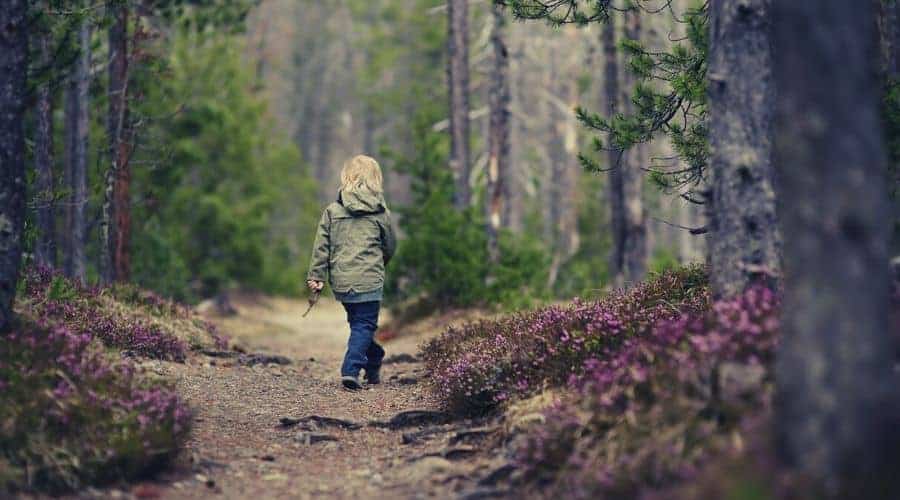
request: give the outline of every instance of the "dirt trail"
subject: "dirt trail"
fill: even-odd
[[[282,299],[269,299],[241,306],[239,316],[219,321],[223,329],[249,351],[283,355],[292,360],[290,365],[262,364],[247,367],[235,359],[197,355],[184,364],[160,364],[152,368],[177,380],[181,391],[197,412],[183,470],[167,479],[157,493],[163,498],[199,498],[209,496],[240,499],[289,498],[416,498],[488,497],[497,494],[478,486],[474,480],[496,466],[492,461],[474,456],[474,448],[459,440],[451,446],[452,428],[477,425],[471,422],[433,423],[397,429],[366,426],[371,421],[386,422],[405,410],[438,410],[425,385],[421,364],[412,361],[384,365],[381,385],[357,392],[348,392],[338,385],[338,373],[347,337],[346,319],[340,304],[323,299],[304,320],[305,302]],[[312,422],[284,427],[279,422],[284,417],[300,418],[312,415],[335,418],[363,425],[357,430]],[[422,336],[395,340],[385,346],[389,357],[400,354],[415,355]],[[403,435],[425,429],[441,431],[410,444],[403,444]],[[322,438],[335,440],[314,442]]]

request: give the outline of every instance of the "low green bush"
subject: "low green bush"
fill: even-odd
[[[506,232],[499,236],[499,261],[492,264],[488,256],[485,222],[478,207],[460,211],[453,206],[453,179],[446,165],[447,137],[431,130],[431,125],[437,119],[425,110],[414,121],[415,156],[406,158],[387,155],[393,170],[409,174],[412,181],[412,204],[395,209],[405,237],[401,242],[397,256],[389,269],[387,287],[390,295],[401,302],[420,297],[434,308],[442,308],[502,303],[508,307],[530,306],[531,299],[544,295],[548,263],[545,251],[536,240]]]

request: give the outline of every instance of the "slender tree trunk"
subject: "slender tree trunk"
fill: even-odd
[[[755,279],[774,275],[779,269],[779,247],[771,155],[772,115],[775,95],[771,72],[770,0],[722,0],[710,3],[709,11],[710,37],[708,100],[709,98],[712,191],[710,210],[711,231],[709,245],[712,290],[717,297],[737,294]]]
[[[455,180],[454,205],[459,209],[466,209],[470,204],[470,153],[469,96],[468,11],[468,0],[448,0],[448,78],[451,145],[450,164]]]
[[[498,239],[499,230],[508,226],[509,180],[508,164],[509,154],[509,115],[510,93],[508,79],[509,68],[508,51],[505,39],[505,29],[506,21],[500,6],[493,5],[494,25],[491,40],[494,58],[489,93],[489,105],[490,109],[487,180],[486,223],[489,257],[494,264],[500,259]]]
[[[891,49],[890,51],[889,74],[896,77],[900,74],[900,24],[900,2],[893,1],[885,7],[888,11],[887,15],[890,21],[890,37],[891,41],[890,45]]]
[[[524,229],[524,204],[526,180],[527,176],[524,159],[524,142],[527,135],[527,129],[522,119],[511,119],[510,136],[510,163],[507,169],[509,174],[506,186],[509,195],[507,199],[505,220],[507,220],[509,229],[514,232],[521,233]],[[511,68],[513,76],[510,80],[511,109],[516,109],[520,113],[526,113],[526,105],[523,95],[524,89],[527,88],[524,68],[525,60],[524,51],[521,43],[517,43],[513,54]]]
[[[774,16],[775,76],[778,89],[776,133],[780,210],[785,238],[785,287],[784,324],[777,368],[777,425],[781,457],[822,481],[834,496],[849,498],[899,498],[900,480],[895,467],[900,461],[898,375],[892,368],[894,351],[888,321],[888,213],[885,152],[880,124],[874,22],[871,4],[829,0],[776,0]]]
[[[28,33],[27,18],[28,2],[24,0],[7,0],[0,12],[0,332],[5,332],[10,325],[22,248],[22,235],[25,216],[25,198],[26,194],[23,121],[25,108],[28,55]]]
[[[63,124],[64,156],[63,189],[65,193],[63,200],[63,224],[58,227],[57,240],[60,246],[63,273],[67,276],[72,277],[72,261],[73,247],[72,228],[74,209],[74,199],[72,191],[75,156],[75,145],[77,129],[77,88],[74,75],[70,74],[67,80],[64,95],[64,117]]]
[[[86,273],[85,239],[86,225],[87,179],[87,161],[89,118],[88,114],[91,54],[90,46],[91,28],[89,20],[84,20],[79,31],[79,44],[80,54],[76,63],[68,92],[68,110],[70,114],[67,125],[72,130],[67,130],[69,151],[69,187],[71,199],[68,207],[67,228],[70,234],[66,269],[71,277],[83,281]]]
[[[558,279],[560,270],[576,251],[579,243],[577,228],[577,212],[575,202],[577,195],[577,184],[576,180],[579,170],[577,163],[577,125],[573,112],[577,99],[576,82],[572,79],[560,77],[560,73],[565,73],[571,66],[571,61],[566,61],[562,54],[569,53],[577,32],[570,26],[566,32],[565,47],[555,44],[554,49],[550,51],[551,62],[546,85],[551,111],[545,114],[549,120],[548,141],[547,193],[544,198],[548,208],[545,220],[547,235],[546,241],[550,242],[553,252],[548,274],[548,286],[553,287]]]
[[[610,205],[610,217],[609,226],[612,233],[612,248],[610,254],[610,273],[615,284],[621,285],[625,271],[624,258],[624,245],[626,237],[626,228],[624,198],[623,171],[625,167],[621,151],[612,149],[608,153],[608,177],[607,194]],[[616,28],[614,18],[610,18],[602,27],[602,41],[604,57],[604,100],[606,104],[608,117],[614,115],[618,109],[620,88]]]
[[[49,82],[45,82],[38,87],[36,93],[34,144],[35,191],[34,198],[36,206],[36,224],[38,233],[35,245],[35,260],[41,266],[56,267],[55,216],[55,188],[53,176],[53,98]],[[41,33],[36,38],[41,67],[50,64],[50,33]]]
[[[646,269],[648,238],[643,209],[643,177],[641,169],[646,161],[646,147],[642,144],[637,144],[625,152],[621,167],[623,226],[620,234],[623,240],[621,244],[622,277],[627,284],[639,281],[645,276]],[[623,109],[626,114],[632,114],[636,111],[631,98],[631,94],[637,81],[632,72],[627,69],[623,73],[624,87],[622,97]],[[629,10],[625,15],[626,37],[631,40],[641,41],[641,18],[638,10]]]
[[[128,8],[124,5],[111,6],[111,17],[113,21],[108,33],[110,51],[107,130],[109,141],[110,166],[106,178],[106,186],[101,231],[104,236],[101,248],[101,275],[105,282],[124,281],[128,279],[130,274],[130,257],[129,246],[131,222],[130,217],[130,136],[128,124]]]
[[[561,136],[562,156],[559,165],[558,179],[561,199],[560,242],[564,262],[569,260],[577,252],[580,245],[580,237],[578,229],[578,213],[577,204],[579,188],[578,178],[581,174],[580,163],[578,159],[578,124],[573,113],[578,104],[577,81],[568,77],[563,83],[562,97],[567,106],[561,124]],[[569,32],[573,38],[577,35],[577,31],[572,26]]]

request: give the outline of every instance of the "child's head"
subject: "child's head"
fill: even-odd
[[[343,166],[340,177],[341,181],[341,190],[347,192],[354,192],[364,187],[376,193],[383,193],[383,179],[380,167],[374,159],[368,156],[362,155],[358,155],[346,161]]]

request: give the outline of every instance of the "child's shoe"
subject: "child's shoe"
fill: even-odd
[[[380,384],[380,367],[373,368],[366,368],[365,371],[364,378],[369,385],[373,385]]]
[[[362,386],[356,376],[342,376],[341,381],[343,386],[349,390],[353,390],[353,391],[362,389]]]

